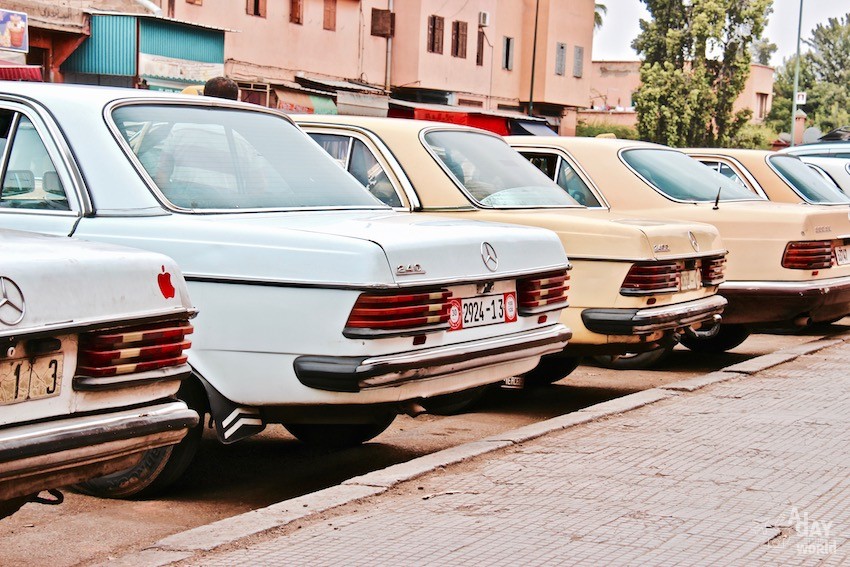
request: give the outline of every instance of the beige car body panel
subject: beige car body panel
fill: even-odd
[[[435,157],[425,147],[420,137],[427,131],[454,130],[482,131],[455,125],[421,121],[345,116],[302,115],[293,117],[300,126],[312,134],[335,134],[355,137],[366,144],[389,176],[401,200],[401,210],[436,213],[484,221],[518,224],[546,228],[559,235],[572,265],[569,307],[562,312],[561,321],[574,332],[569,347],[582,349],[592,345],[621,345],[621,353],[642,342],[657,341],[664,333],[658,332],[648,335],[605,335],[588,330],[582,320],[582,311],[591,308],[643,309],[677,305],[714,296],[718,286],[701,287],[695,290],[653,295],[651,303],[647,297],[624,296],[619,293],[620,286],[633,262],[724,254],[726,250],[715,228],[698,222],[649,220],[627,213],[613,212],[606,208],[567,208],[489,209],[476,206],[451,179]],[[689,233],[695,237],[699,252],[695,252]]]

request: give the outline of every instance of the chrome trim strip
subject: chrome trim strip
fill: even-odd
[[[725,291],[750,291],[761,290],[795,292],[803,292],[838,286],[850,286],[850,276],[839,277],[820,280],[811,280],[798,282],[772,281],[728,281],[721,283],[719,287],[721,293]]]
[[[20,329],[11,329],[0,331],[0,337],[11,337],[15,339],[32,338],[39,336],[61,333],[77,333],[91,330],[98,327],[119,325],[124,326],[131,326],[175,319],[192,318],[197,314],[197,309],[187,309],[181,306],[175,308],[130,314],[126,313],[121,313],[107,317],[84,318],[70,321],[41,325],[36,330]]]
[[[399,289],[434,286],[435,285],[444,286],[460,285],[485,281],[516,279],[555,271],[572,269],[570,264],[559,264],[543,267],[536,267],[532,269],[498,273],[485,274],[460,278],[424,279],[412,281],[371,282],[355,283],[338,281],[334,282],[320,282],[300,280],[267,279],[251,278],[240,276],[213,275],[184,273],[184,278],[189,282],[215,283],[241,285],[253,285],[283,287],[300,287],[359,290],[386,289]]]
[[[708,297],[682,304],[664,306],[642,309],[636,312],[634,317],[636,320],[674,315],[678,314],[685,315],[708,309],[722,308],[728,303],[725,299],[717,295]]]
[[[728,250],[711,250],[705,252],[688,254],[651,257],[618,257],[614,256],[598,257],[584,256],[570,253],[569,257],[571,261],[577,260],[588,261],[611,262],[654,262],[668,260],[676,260],[699,259],[709,257],[720,257],[728,254]]]

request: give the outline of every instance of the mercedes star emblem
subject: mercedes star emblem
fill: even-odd
[[[489,242],[482,242],[481,247],[481,253],[482,259],[485,265],[491,272],[495,272],[497,270],[499,262],[498,257],[494,248]]]
[[[17,284],[12,280],[4,276],[0,276],[0,322],[8,326],[15,326],[23,320],[25,313],[25,303],[23,293]]]
[[[699,242],[697,240],[693,232],[689,231],[688,234],[690,241],[691,244],[694,250],[694,251],[699,252],[700,250]]]

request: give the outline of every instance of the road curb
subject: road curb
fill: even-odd
[[[738,378],[743,378],[795,359],[850,340],[850,331],[816,340],[751,359],[705,375],[638,392],[591,406],[571,413],[440,451],[347,480],[339,485],[166,537],[143,551],[109,560],[101,565],[105,567],[160,567],[188,559],[194,556],[257,534],[282,527],[337,507],[380,494],[403,482],[411,480],[440,468],[459,463],[552,433],[647,406],[710,386]]]

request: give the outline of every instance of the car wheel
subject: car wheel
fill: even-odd
[[[750,333],[748,329],[741,325],[721,324],[716,334],[706,337],[699,337],[686,334],[681,337],[681,343],[694,352],[713,353],[718,353],[727,351],[741,344],[746,340]]]
[[[310,423],[282,424],[290,433],[300,441],[307,444],[330,448],[346,448],[359,445],[376,437],[388,428],[395,419],[395,414],[383,414],[374,418],[372,422],[349,424],[314,424]]]
[[[619,370],[637,370],[650,368],[668,357],[675,345],[670,345],[639,353],[628,353],[617,355],[598,355],[593,357],[596,362],[602,367]]]
[[[85,494],[106,498],[142,498],[156,495],[172,485],[181,477],[192,461],[200,444],[203,431],[203,416],[201,416],[201,423],[189,430],[185,437],[177,444],[148,450],[136,465],[127,469],[74,485],[74,489]]]
[[[421,405],[430,413],[436,415],[456,415],[470,410],[473,406],[479,402],[486,392],[490,389],[491,385],[484,385],[468,390],[439,396],[429,399],[425,399],[421,401]]]
[[[580,357],[571,357],[556,355],[544,355],[541,359],[538,365],[530,371],[522,375],[524,382],[524,388],[532,388],[550,385],[571,374],[577,367],[580,363]]]

